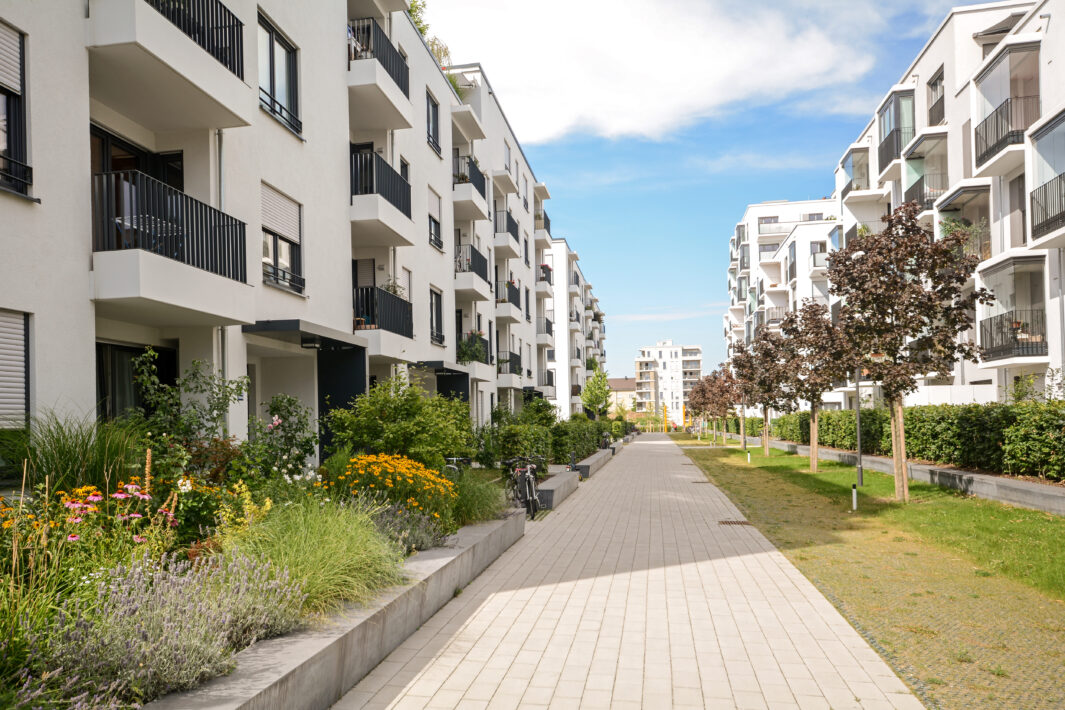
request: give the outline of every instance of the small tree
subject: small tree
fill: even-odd
[[[722,364],[711,374],[707,384],[709,392],[709,403],[707,412],[714,422],[714,436],[716,441],[718,420],[722,420],[722,434],[724,434],[724,420],[733,413],[733,408],[738,398],[737,383],[732,373],[726,365]]]
[[[609,385],[607,374],[597,366],[593,374],[586,382],[581,393],[581,399],[584,406],[596,419],[606,413],[611,391]]]
[[[908,488],[903,411],[903,396],[916,389],[916,377],[933,372],[948,376],[959,358],[976,361],[976,346],[958,337],[972,327],[975,305],[992,301],[992,295],[983,288],[967,292],[966,284],[979,260],[975,254],[966,255],[964,247],[970,236],[961,230],[948,231],[938,242],[918,222],[919,205],[910,202],[897,208],[886,220],[883,232],[853,238],[844,248],[829,255],[828,275],[832,294],[842,297],[841,322],[844,333],[861,357],[862,366],[879,385],[890,406],[896,500],[908,501]]]
[[[833,381],[840,379],[845,379],[854,357],[848,341],[837,324],[832,323],[828,309],[825,305],[808,301],[797,311],[789,312],[783,321],[782,332],[785,337],[785,347],[789,350],[794,376],[793,386],[797,398],[809,402],[811,410],[810,427],[810,471],[816,473],[818,469],[818,425],[823,395],[833,388]]]
[[[745,400],[761,406],[763,415],[762,438],[763,454],[769,456],[769,410],[789,411],[795,406],[793,365],[789,360],[789,353],[782,336],[763,328],[757,333],[750,352],[740,351],[733,356],[732,363],[736,378]]]

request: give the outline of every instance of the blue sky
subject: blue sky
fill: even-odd
[[[429,28],[449,45],[455,62],[481,61],[539,179],[547,183],[553,198],[546,204],[554,236],[567,237],[607,316],[607,367],[612,376],[632,375],[636,349],[662,339],[703,346],[707,371],[723,359],[722,316],[725,310],[728,238],[747,204],[766,200],[818,198],[832,193],[834,165],[869,120],[877,102],[913,60],[952,4],[938,1],[896,0],[887,7],[871,0],[782,0],[755,4],[724,0],[617,0],[612,4],[541,0],[537,4],[507,0],[429,0]]]

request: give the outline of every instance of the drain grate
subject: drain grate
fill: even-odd
[[[719,525],[745,526],[749,526],[752,524],[746,520],[718,520]]]
[[[705,484],[710,482],[706,480],[705,480],[692,480],[691,483],[700,484]]]

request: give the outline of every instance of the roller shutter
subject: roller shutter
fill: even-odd
[[[301,235],[300,222],[300,208],[299,204],[270,186],[262,183],[262,221],[263,227],[294,243],[299,244]]]
[[[23,421],[28,411],[27,390],[27,343],[26,316],[22,313],[0,310],[0,428],[10,427],[13,422]]]

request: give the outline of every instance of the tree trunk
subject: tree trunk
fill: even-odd
[[[769,420],[768,407],[763,406],[763,416],[762,439],[763,455],[768,458],[769,455]]]
[[[813,474],[818,472],[818,433],[819,407],[813,404],[811,407],[810,432],[809,450],[810,462],[810,470]]]
[[[897,399],[889,400],[892,455],[895,496],[896,501],[905,501],[906,493],[905,478],[904,474],[905,468],[900,465],[900,454],[902,454],[902,446],[900,434],[902,425],[899,419],[901,407]]]
[[[897,425],[897,438],[898,444],[897,449],[893,452],[893,456],[897,470],[897,480],[896,487],[901,486],[902,502],[909,502],[908,474],[903,403],[901,398],[895,401]]]
[[[747,442],[745,426],[746,422],[745,412],[745,408],[741,410],[739,420],[740,436],[744,451],[747,449]]]

